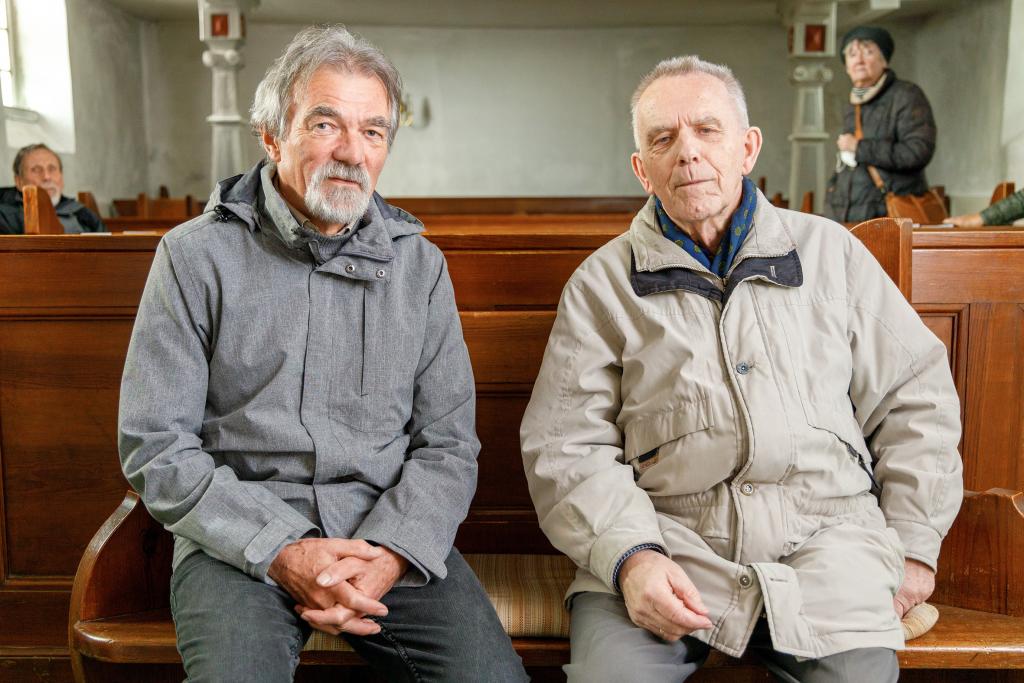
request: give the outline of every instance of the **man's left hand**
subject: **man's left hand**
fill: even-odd
[[[856,152],[858,141],[854,135],[850,134],[843,134],[838,137],[837,143],[838,149],[842,151]]]
[[[913,607],[927,600],[935,589],[935,573],[926,565],[916,560],[905,559],[905,574],[903,582],[899,590],[894,597],[894,608],[900,620]]]
[[[378,600],[385,595],[405,572],[408,566],[408,560],[391,550],[381,546],[382,553],[378,558],[368,561],[353,557],[345,558],[330,565],[321,571],[316,580],[318,585],[328,587],[347,582],[362,594]],[[330,634],[335,635],[347,630],[346,623],[352,619],[360,619],[365,615],[359,614],[353,617],[351,609],[340,603],[333,607],[321,610],[312,609],[298,604],[295,609],[312,627]]]

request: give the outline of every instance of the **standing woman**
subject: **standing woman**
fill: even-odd
[[[899,79],[887,65],[894,51],[893,39],[886,29],[861,26],[851,30],[843,37],[841,55],[853,85],[850,96],[850,104],[845,113],[843,131],[837,141],[838,149],[836,171],[829,182],[826,199],[829,217],[840,222],[859,222],[886,215],[885,192],[892,192],[897,195],[920,195],[928,190],[924,170],[935,152],[936,128],[930,104],[922,90],[911,82]],[[883,186],[879,188],[869,168],[874,167]]]

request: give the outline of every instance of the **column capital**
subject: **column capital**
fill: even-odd
[[[833,79],[834,73],[832,69],[823,62],[800,62],[793,65],[790,75],[790,81],[797,85],[824,85],[828,83]]]
[[[240,51],[231,47],[214,46],[204,51],[202,55],[202,63],[207,67],[213,69],[237,69],[241,67],[243,59]]]

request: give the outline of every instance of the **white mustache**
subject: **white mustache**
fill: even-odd
[[[324,164],[316,169],[311,180],[312,185],[318,186],[329,179],[338,179],[357,183],[363,192],[367,194],[370,180],[366,170],[363,166],[345,164],[341,162],[333,161]]]

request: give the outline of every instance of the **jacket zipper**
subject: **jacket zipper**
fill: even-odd
[[[860,454],[848,443],[841,439],[840,440],[846,448],[851,458],[863,469],[870,479],[872,484],[870,492],[877,497],[881,494],[881,487],[877,480],[870,469],[866,464]]]

